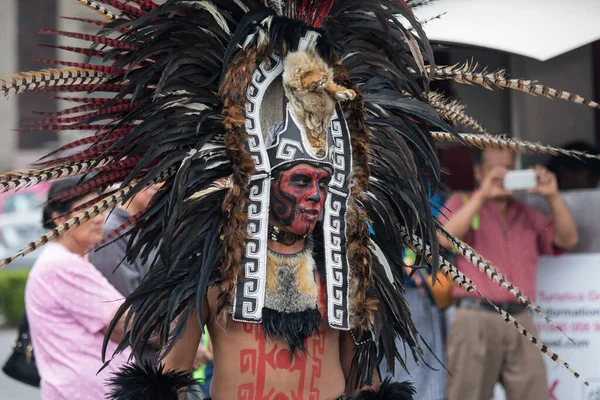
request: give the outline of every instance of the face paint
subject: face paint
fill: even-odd
[[[273,181],[271,192],[271,217],[273,222],[283,230],[300,235],[305,235],[312,232],[323,207],[327,192],[327,188],[330,178],[330,173],[323,169],[310,166],[306,164],[300,164],[279,173],[278,177]]]

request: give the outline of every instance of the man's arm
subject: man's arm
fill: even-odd
[[[193,368],[197,353],[199,348],[202,335],[202,331],[197,316],[197,310],[193,310],[188,319],[183,335],[164,358],[162,362],[166,371],[170,370],[187,371]],[[208,311],[209,307],[208,302],[205,297],[203,308],[203,313],[202,318],[204,325],[208,319]],[[179,399],[183,400],[185,395],[184,390],[180,390]]]
[[[119,320],[115,326],[111,334],[110,340],[119,344],[123,338],[125,334],[125,314]],[[105,334],[107,331],[110,324],[114,318],[114,315],[109,322],[101,329],[101,332]]]
[[[536,170],[538,178],[538,186],[529,192],[540,194],[544,196],[549,204],[554,221],[555,230],[553,240],[554,245],[564,250],[568,250],[577,244],[579,240],[577,229],[570,212],[560,195],[555,175],[542,166],[537,166]]]
[[[562,249],[567,250],[571,248],[577,244],[579,240],[577,229],[570,212],[559,194],[547,200],[550,206],[555,223],[555,232],[553,242],[556,246]]]
[[[453,212],[449,219],[444,222],[445,218],[441,217],[441,220],[446,230],[452,235],[462,240],[465,238],[471,227],[471,222],[473,219],[479,212],[484,202],[484,198],[480,191],[475,191],[466,203],[455,212]],[[452,246],[444,236],[438,233],[438,242],[443,246],[450,249]]]
[[[128,238],[122,238],[98,250],[89,253],[89,260],[106,278],[123,296],[127,296],[133,292],[140,283],[143,277],[139,267],[128,262],[125,258]],[[106,235],[111,232],[105,232]]]
[[[346,379],[346,386],[345,393],[347,397],[349,397],[361,391],[361,390],[372,389],[376,391],[379,390],[380,381],[377,370],[373,371],[374,377],[373,384],[372,386],[359,388],[353,387],[353,381],[351,377],[350,378],[351,372],[352,361],[356,352],[356,346],[350,332],[346,331],[340,331],[340,359],[343,372]]]

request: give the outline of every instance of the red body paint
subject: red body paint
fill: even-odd
[[[247,382],[238,386],[238,399],[245,400],[320,400],[320,394],[318,384],[323,372],[322,366],[323,362],[322,358],[325,353],[327,332],[323,329],[318,335],[314,335],[305,341],[305,346],[309,351],[308,355],[295,354],[294,359],[290,359],[289,349],[285,346],[267,341],[261,324],[243,323],[244,334],[252,335],[252,339],[256,344],[253,348],[240,350],[240,373]],[[297,386],[293,389],[280,389],[267,384],[266,378],[269,373],[283,370],[297,378]],[[324,317],[326,295],[324,286],[320,284],[319,309]]]

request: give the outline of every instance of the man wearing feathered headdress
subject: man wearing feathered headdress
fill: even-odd
[[[468,65],[436,68],[428,40],[410,8],[425,1],[372,0],[169,0],[160,6],[151,0],[78,0],[108,21],[81,20],[102,27],[98,35],[47,31],[93,42],[91,48],[60,47],[87,56],[86,62],[42,61],[70,67],[19,74],[0,82],[0,94],[9,95],[30,91],[85,92],[83,97],[61,97],[79,104],[61,112],[45,114],[46,119],[27,128],[93,130],[95,134],[65,145],[39,161],[37,170],[14,171],[0,176],[0,189],[14,189],[75,175],[85,175],[81,185],[60,198],[107,189],[70,220],[28,245],[22,252],[1,262],[0,267],[60,236],[104,211],[125,203],[148,185],[164,183],[145,210],[130,217],[107,238],[129,237],[128,260],[151,258],[152,266],[140,285],[126,298],[112,325],[125,318],[126,334],[119,350],[129,347],[138,358],[151,342],[163,348],[159,365],[141,364],[122,370],[113,380],[112,399],[176,399],[193,380],[188,373],[205,324],[213,342],[215,371],[210,392],[214,400],[245,399],[385,399],[412,398],[409,384],[385,381],[376,368],[385,357],[389,374],[408,357],[420,361],[425,351],[403,295],[402,243],[420,256],[414,268],[439,269],[462,290],[478,293],[472,282],[441,256],[435,231],[445,232],[432,216],[427,197],[440,185],[440,171],[433,140],[456,141],[477,147],[500,146],[519,151],[561,151],[538,145],[484,135],[457,134],[444,118],[477,125],[458,104],[428,91],[431,79],[452,79],[460,83],[506,87],[598,107],[597,103],[529,81],[507,79],[502,72],[478,72]],[[578,377],[578,373],[530,334],[505,311],[494,309],[539,348]],[[455,237],[446,235],[453,245],[485,271],[496,270]],[[510,291],[537,313],[540,309],[520,292]],[[398,350],[396,342],[404,343],[406,351]],[[509,289],[509,281],[497,282]],[[58,154],[75,149],[69,156]]]

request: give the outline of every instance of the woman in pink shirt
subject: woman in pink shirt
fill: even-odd
[[[47,245],[37,259],[29,276],[25,294],[26,308],[38,370],[41,376],[41,400],[105,399],[108,391],[105,380],[126,362],[129,354],[118,354],[99,375],[98,371],[102,367],[101,350],[105,331],[114,314],[123,301],[123,297],[87,259],[86,254],[91,245],[101,240],[103,233],[103,216],[98,216]],[[45,206],[43,216],[45,228],[52,229],[77,214],[75,208],[93,199],[99,193],[95,193],[62,201],[51,202]],[[80,179],[76,177],[55,183],[51,187],[48,195],[49,199],[78,185]],[[123,335],[123,327],[119,326],[112,337],[107,354],[112,354]]]

